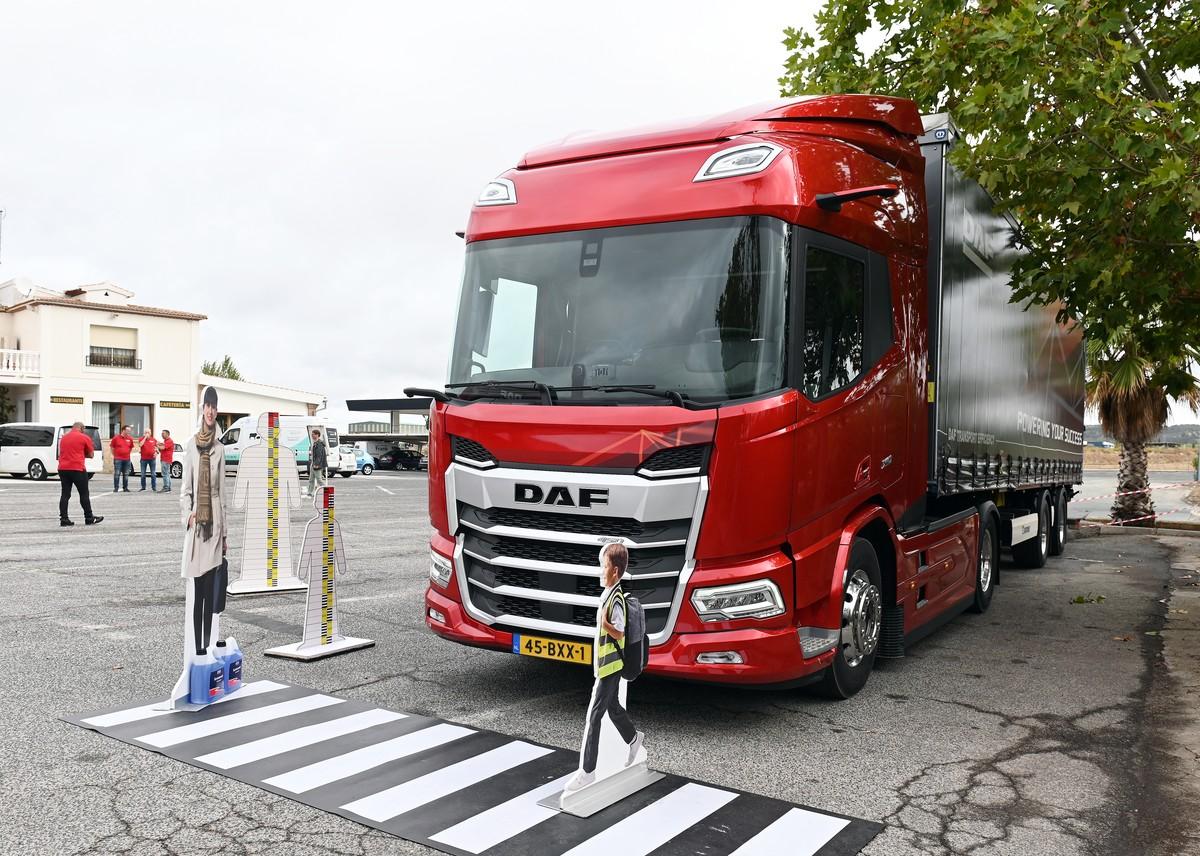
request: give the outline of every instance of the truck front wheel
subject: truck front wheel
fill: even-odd
[[[984,520],[981,526],[979,538],[979,553],[977,561],[976,588],[971,610],[977,613],[984,613],[989,607],[994,591],[999,558],[996,524],[989,514]]]
[[[845,699],[855,695],[866,683],[874,664],[882,620],[881,572],[876,552],[868,540],[856,537],[851,550],[849,564],[844,576],[841,635],[832,665],[825,670],[820,686],[820,692],[830,698]]]
[[[1049,553],[1050,535],[1050,524],[1049,503],[1047,497],[1047,493],[1043,491],[1038,496],[1036,503],[1036,512],[1038,516],[1038,531],[1034,537],[1012,546],[1012,555],[1016,564],[1022,567],[1035,569],[1044,567]]]

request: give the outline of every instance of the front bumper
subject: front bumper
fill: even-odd
[[[646,673],[671,679],[744,685],[784,685],[802,683],[814,678],[833,661],[833,651],[806,660],[802,655],[796,628],[788,626],[770,629],[745,629],[674,633],[663,643],[651,648]],[[463,644],[499,650],[511,651],[513,633],[477,622],[465,613],[460,603],[445,592],[430,584],[425,596],[425,622],[439,636]],[[740,664],[704,664],[695,662],[700,652],[738,651],[744,662]],[[445,616],[445,621],[437,621],[429,616],[430,608]]]

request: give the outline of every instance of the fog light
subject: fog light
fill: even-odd
[[[776,584],[768,579],[711,588],[697,589],[693,594],[691,600],[700,618],[706,622],[747,618],[764,619],[782,614],[785,610],[781,594]]]
[[[428,608],[428,616],[433,620],[439,623],[445,623],[446,620],[444,614],[433,608]]]
[[[696,660],[697,664],[743,664],[744,660],[741,654],[735,651],[717,651],[715,652],[704,652],[697,655]]]
[[[431,566],[430,564],[429,577],[430,581],[443,588],[447,587],[449,582],[452,571],[452,564],[450,560],[431,550],[430,554]]]

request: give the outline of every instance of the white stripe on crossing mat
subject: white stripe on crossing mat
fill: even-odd
[[[555,751],[520,741],[513,741],[479,755],[344,805],[342,809],[377,822],[382,822],[520,765]]]
[[[562,856],[607,856],[616,852],[623,856],[645,856],[736,798],[738,794],[694,783],[688,783],[573,848]],[[793,853],[789,849],[777,852]]]
[[[442,723],[424,729],[287,772],[265,780],[264,784],[294,793],[302,793],[323,785],[349,777],[381,765],[443,744],[476,733],[470,728]]]
[[[378,725],[404,718],[404,714],[378,709],[374,709],[333,720],[314,724],[197,757],[195,761],[223,769],[240,766],[310,745],[346,735]]]
[[[431,840],[471,853],[479,853],[513,837],[558,814],[556,810],[539,806],[538,801],[562,790],[566,783],[574,773],[570,773],[553,781],[485,811],[431,836]]]
[[[222,733],[250,725],[276,720],[282,717],[345,702],[341,699],[317,694],[254,709],[177,727],[135,738],[137,742],[158,748],[167,747],[200,738]]]
[[[150,718],[183,711],[164,708],[168,701],[161,701],[150,704],[88,718],[80,721],[86,725],[100,728],[113,727]],[[245,683],[240,690],[213,703],[217,704],[286,688],[286,685],[264,680]]]
[[[779,819],[747,841],[729,856],[774,856],[785,852],[794,856],[812,856],[849,824],[848,820],[798,808],[793,808]]]

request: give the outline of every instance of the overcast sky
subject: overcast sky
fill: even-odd
[[[567,3],[521,0],[505,3],[296,2],[206,3],[120,2],[92,3],[5,0],[0,7],[0,208],[4,208],[0,281],[22,276],[56,290],[106,279],[134,291],[138,303],[205,313],[201,339],[206,358],[230,354],[248,379],[325,393],[337,419],[346,398],[400,396],[403,386],[443,384],[462,255],[461,231],[474,198],[489,179],[515,164],[526,150],[575,131],[620,129],[683,116],[710,114],[776,97],[785,55],[782,30],[810,23],[816,0]]]

